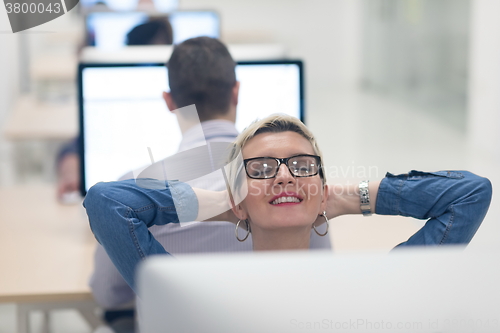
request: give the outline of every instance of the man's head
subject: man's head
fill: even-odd
[[[152,19],[145,23],[137,26],[132,29],[127,35],[127,45],[131,46],[146,45],[169,45],[173,43],[173,37],[172,26],[167,18],[160,18],[156,19]]]
[[[188,105],[195,104],[201,121],[220,118],[234,121],[238,95],[239,84],[236,80],[235,71],[235,63],[225,46],[219,40],[207,37],[200,37],[187,40],[175,47],[167,64],[170,88],[170,93],[163,94],[170,110],[183,107]]]

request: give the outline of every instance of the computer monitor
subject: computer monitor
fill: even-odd
[[[138,5],[140,6],[140,0],[80,0],[80,3],[83,8],[87,10],[91,10],[97,6],[102,6],[110,10],[117,11],[132,11],[137,9]],[[153,0],[154,8],[156,11],[165,13],[170,12],[177,9],[178,7],[179,0]]]
[[[498,309],[500,275],[498,252],[465,251],[461,248],[436,247],[399,250],[390,254],[378,253],[334,254],[330,252],[271,252],[223,255],[201,255],[172,257],[156,256],[147,259],[138,270],[138,316],[140,331],[144,333],[171,332],[202,332],[206,333],[233,332],[246,333],[265,332],[282,333],[305,332],[454,332],[498,332],[500,328],[500,315]]]
[[[145,64],[79,64],[79,105],[80,119],[82,190],[83,195],[94,184],[100,181],[115,181],[128,172],[149,165],[151,161],[150,150],[156,162],[177,152],[182,137],[175,115],[169,112],[162,96],[162,91],[169,91],[167,69],[163,63]],[[304,120],[303,72],[301,61],[265,61],[261,62],[237,62],[236,75],[240,85],[236,127],[240,132],[254,120],[275,113],[285,113]]]
[[[92,12],[87,14],[85,20],[86,24],[87,42],[88,45],[108,50],[122,48],[126,45],[127,34],[135,27],[146,22],[151,19],[163,17],[143,12]],[[173,43],[177,44],[187,39],[195,37],[204,36],[219,38],[220,34],[220,22],[218,14],[213,11],[175,11],[162,18],[168,18],[172,27],[173,35]]]

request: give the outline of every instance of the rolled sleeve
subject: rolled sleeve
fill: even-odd
[[[472,238],[486,215],[491,201],[492,189],[490,181],[467,171],[451,171],[423,172],[413,170],[407,174],[395,175],[388,173],[381,183],[377,195],[376,213],[383,215],[399,215],[428,220],[424,227],[402,245],[458,244],[467,244]]]
[[[195,193],[191,187],[187,184],[182,182],[174,181],[170,181],[169,184],[174,205],[175,206],[179,222],[188,222],[195,221],[197,217],[199,205],[198,200]]]
[[[153,237],[148,228],[154,225],[160,225],[179,222],[197,215],[198,203],[195,193],[189,185],[176,181],[168,182],[153,180],[146,180],[136,181],[131,179],[117,182],[99,183],[93,186],[88,192],[84,202],[91,228],[96,238],[106,251],[115,266],[130,286],[134,289],[134,277],[136,265],[147,256],[157,254],[168,254],[162,245]]]

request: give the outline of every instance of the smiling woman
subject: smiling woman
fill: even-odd
[[[236,237],[243,242],[251,232],[254,250],[309,249],[309,236],[312,227],[319,235],[327,235],[329,219],[348,214],[361,214],[402,215],[427,220],[426,224],[410,238],[397,246],[422,246],[454,244],[468,244],[484,219],[490,203],[492,190],[490,181],[466,171],[449,171],[429,172],[411,171],[407,174],[395,175],[389,173],[380,181],[361,181],[359,186],[334,184],[326,185],[320,151],[311,132],[297,119],[283,115],[274,115],[253,124],[237,137],[230,160],[240,162],[228,164],[228,191],[218,192],[196,189],[182,182],[149,179],[138,182],[133,179],[119,182],[99,183],[89,190],[84,202],[92,230],[125,280],[134,288],[135,266],[148,255],[168,253],[147,229],[151,226],[197,220],[230,221],[236,223]],[[240,226],[246,234],[242,237],[237,233]]]
[[[309,249],[310,231],[318,217],[326,210],[326,201],[328,197],[328,187],[325,183],[320,150],[312,134],[303,123],[293,117],[274,115],[252,124],[239,135],[235,143],[235,148],[230,159],[234,159],[241,149],[247,178],[247,194],[245,200],[232,208],[239,221],[244,221],[252,233],[254,250]],[[235,182],[235,170],[230,170],[230,181]]]

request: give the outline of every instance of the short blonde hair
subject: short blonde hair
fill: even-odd
[[[311,131],[297,118],[284,114],[273,114],[263,119],[254,121],[236,138],[233,148],[230,154],[229,161],[235,160],[241,152],[243,148],[249,140],[262,133],[279,133],[289,131],[294,132],[299,134],[309,141],[316,155],[320,156],[321,161],[319,174],[324,186],[326,182],[323,165],[323,157],[318,145]],[[238,173],[243,168],[239,168],[233,163],[233,167],[230,167],[228,176],[230,184],[233,186],[233,190],[238,189],[237,182]]]

